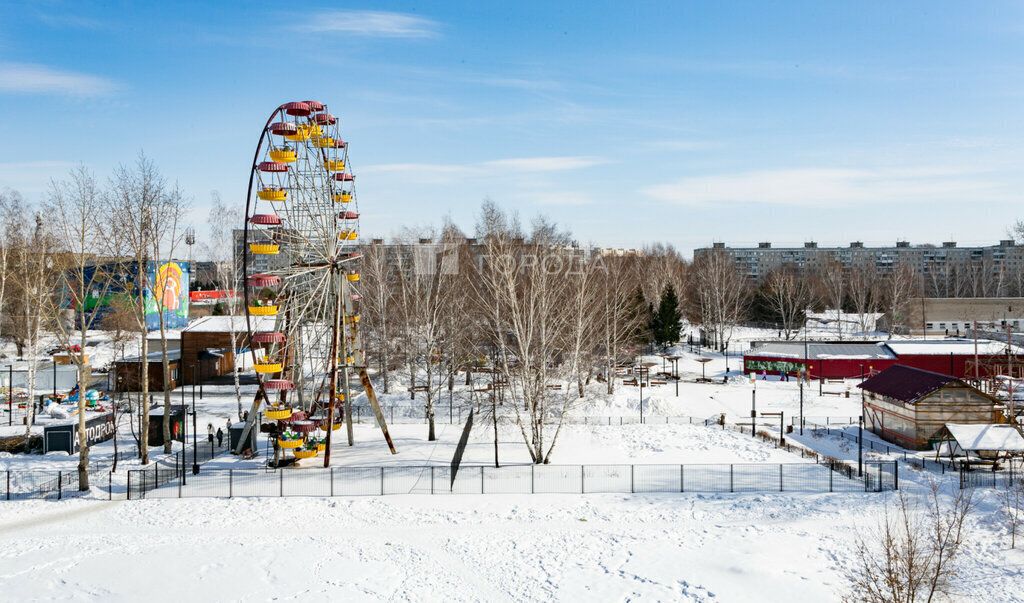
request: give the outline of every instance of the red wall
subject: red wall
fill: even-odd
[[[973,378],[973,369],[969,375],[967,364],[975,359],[973,355],[931,355],[917,355],[905,354],[896,359],[872,359],[868,360],[850,359],[809,360],[811,378],[861,378],[863,368],[864,374],[881,371],[895,364],[902,365],[961,378]],[[744,368],[747,373],[751,372],[747,364],[747,360],[782,361],[803,364],[803,359],[781,358],[766,356],[744,356]],[[982,362],[1006,362],[1006,355],[999,356],[978,356]],[[778,371],[766,371],[770,374],[778,374]]]

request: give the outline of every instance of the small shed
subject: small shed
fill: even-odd
[[[858,385],[863,390],[863,411],[866,427],[884,439],[909,449],[929,449],[942,438],[945,425],[949,423],[976,425],[997,423],[1001,417],[1000,407],[996,399],[956,377],[900,365],[894,365]]]
[[[1001,459],[1016,455],[1024,455],[1024,437],[1016,428],[1009,424],[961,424],[947,423],[945,427],[944,435],[942,439],[951,461],[962,455],[965,464],[971,464],[971,453],[981,462],[994,463]]]
[[[114,389],[119,392],[132,391],[141,391],[142,362],[141,357],[137,356],[114,362],[115,382]],[[149,382],[149,391],[154,392],[164,390],[164,376],[162,358],[162,352],[149,352],[146,363]],[[168,351],[171,381],[168,388],[175,389],[181,382],[181,351]]]

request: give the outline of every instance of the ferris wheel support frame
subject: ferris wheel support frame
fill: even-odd
[[[329,374],[330,382],[324,468],[329,465],[339,372],[342,372],[343,405],[349,445],[354,444],[351,410],[350,369],[357,372],[371,408],[392,454],[397,454],[381,409],[367,371],[365,360],[365,350],[358,350],[363,359],[361,363],[354,363],[355,350],[351,363],[348,354],[348,344],[346,339],[343,366],[339,367],[340,339],[345,332],[346,325],[351,324],[352,340],[358,342],[357,315],[354,310],[348,280],[338,268],[337,257],[332,257],[329,276],[335,283],[337,300],[332,328],[331,354]],[[246,217],[243,229],[243,249],[250,243],[249,213],[253,205],[253,185],[261,152],[275,117],[287,108],[287,103],[279,106],[272,112],[262,130],[254,155],[249,178],[246,203]],[[242,453],[256,422],[262,401],[271,404],[262,378],[257,373],[258,389],[253,401],[235,453]],[[243,251],[242,269],[243,281],[243,292],[246,314],[247,339],[253,362],[257,362],[256,346],[253,337],[253,325],[249,308],[250,295],[248,283],[249,261],[249,251]],[[284,362],[291,364],[284,356],[295,355],[294,346],[300,346],[300,359],[303,353],[301,341],[287,342],[280,344],[271,344],[270,352],[275,351],[278,345],[284,349],[280,351]],[[304,373],[301,362],[294,383],[299,383],[300,391],[296,393],[305,411],[303,389]],[[275,315],[275,329],[279,328],[282,316]],[[286,390],[282,395],[282,402],[288,395]],[[290,316],[290,309],[284,315]]]

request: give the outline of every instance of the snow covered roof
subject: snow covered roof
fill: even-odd
[[[946,423],[946,428],[962,449],[972,451],[991,451],[1024,452],[1024,438],[1013,426],[1006,424],[962,424]]]
[[[188,332],[206,332],[229,333],[232,329],[232,321],[235,333],[245,333],[249,330],[246,316],[207,316],[195,320],[183,331]],[[251,318],[254,331],[260,332],[273,330],[274,322],[274,317],[261,317],[253,316]]]
[[[764,356],[784,358],[802,359],[806,357],[813,360],[826,359],[850,359],[857,360],[894,359],[895,357],[885,348],[873,343],[827,342],[808,342],[805,347],[804,342],[765,342],[747,352],[745,356]]]
[[[973,355],[975,351],[975,345],[973,341],[967,340],[933,340],[899,341],[893,340],[880,345],[885,345],[898,355]],[[982,355],[1000,355],[1006,353],[1006,343],[985,340],[977,342],[977,354]],[[1022,351],[1014,345],[1014,353],[1018,354]]]
[[[162,363],[163,356],[161,351],[147,353],[148,363]],[[181,359],[181,350],[168,350],[167,354],[169,361],[177,361]],[[134,356],[126,357],[122,360],[117,360],[116,363],[139,363],[141,356],[136,355]]]

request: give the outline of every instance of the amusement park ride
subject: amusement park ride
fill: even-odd
[[[358,332],[358,255],[355,251],[358,221],[354,179],[348,159],[348,144],[340,138],[338,120],[318,101],[284,103],[272,112],[261,133],[250,176],[244,230],[247,253],[243,254],[244,294],[249,342],[259,386],[235,453],[242,453],[261,411],[270,422],[262,427],[276,442],[273,465],[280,466],[323,454],[325,468],[330,464],[331,436],[345,421],[349,446],[354,442],[350,408],[357,377],[392,453],[396,452],[366,370],[366,358]],[[265,272],[253,272],[249,254],[277,256]]]

